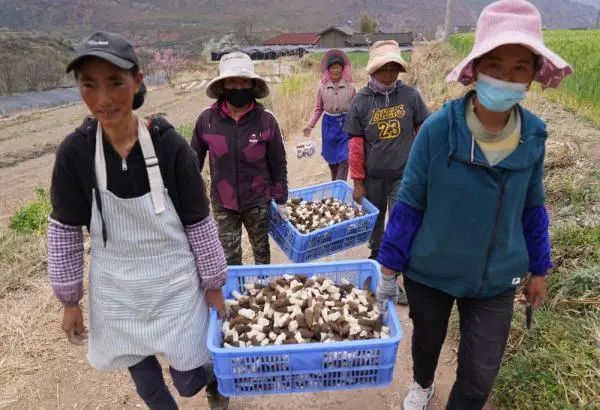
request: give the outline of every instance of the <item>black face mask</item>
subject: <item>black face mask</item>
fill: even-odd
[[[252,102],[253,98],[253,89],[224,89],[223,96],[225,100],[235,107],[240,108],[245,106]]]

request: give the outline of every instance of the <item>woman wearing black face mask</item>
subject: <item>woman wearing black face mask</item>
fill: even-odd
[[[270,251],[268,237],[269,215],[269,202],[274,199],[283,218],[287,218],[285,207],[287,199],[287,161],[281,133],[275,116],[255,100],[267,97],[269,90],[266,81],[255,73],[252,60],[245,53],[235,52],[222,57],[219,67],[219,75],[207,85],[207,95],[218,100],[211,106],[205,109],[198,118],[191,141],[192,148],[196,151],[202,168],[208,151],[211,176],[211,198],[213,213],[219,227],[219,235],[229,265],[240,265],[242,260],[241,241],[241,228],[243,224],[248,232],[256,264],[270,264]]]

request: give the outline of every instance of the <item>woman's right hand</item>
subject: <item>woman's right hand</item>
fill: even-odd
[[[65,306],[64,309],[62,325],[62,329],[67,335],[69,342],[76,345],[83,345],[87,337],[87,332],[84,325],[82,312],[79,304],[72,306]]]
[[[207,289],[205,292],[206,300],[208,305],[218,311],[218,318],[224,319],[226,316],[226,310],[224,300],[224,296],[221,288],[216,289]]]
[[[382,274],[376,292],[376,299],[380,313],[386,312],[387,301],[396,297],[398,290],[398,285],[396,277],[396,272],[382,265]]]
[[[308,136],[309,138],[312,130],[312,128],[308,126],[303,129],[303,133],[304,137],[308,138]]]
[[[363,180],[354,180],[353,196],[353,200],[358,204],[362,204],[362,199],[365,195],[365,189]]]

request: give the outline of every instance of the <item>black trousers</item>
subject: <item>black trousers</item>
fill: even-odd
[[[160,364],[155,356],[149,356],[139,363],[129,368],[129,371],[136,386],[137,392],[151,410],[175,410],[179,408],[165,383]],[[192,397],[208,384],[213,378],[211,369],[202,367],[187,371],[179,371],[170,367],[169,370],[175,387],[180,395],[184,397]]]
[[[410,311],[409,315],[413,322],[414,329],[412,339],[413,377],[423,388],[432,385],[441,349],[446,336],[449,318],[455,299],[458,306],[460,322],[460,338],[457,374],[446,408],[466,410],[483,408],[492,389],[494,381],[498,373],[508,336],[513,313],[513,305],[515,289],[510,289],[494,297],[482,299],[468,298],[457,298],[438,290],[418,283],[404,276],[404,283]]]

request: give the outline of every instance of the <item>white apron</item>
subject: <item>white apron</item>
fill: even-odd
[[[95,170],[99,187],[94,191],[90,231],[91,243],[91,258],[89,292],[90,299],[88,360],[94,368],[105,370],[131,367],[150,355],[163,354],[173,368],[183,371],[196,368],[212,360],[206,346],[209,314],[204,294],[200,287],[196,263],[180,219],[164,187],[151,137],[142,120],[138,116],[138,134],[152,191],[138,198],[122,199],[107,190],[106,166],[103,148],[102,129],[99,123],[96,138]],[[102,235],[102,223],[95,196],[100,195],[108,239],[105,247]]]

